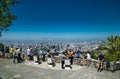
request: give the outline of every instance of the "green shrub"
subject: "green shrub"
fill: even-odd
[[[2,43],[0,43],[0,48],[4,47],[5,45]]]
[[[95,50],[90,52],[91,54],[92,59],[98,59],[98,54]]]

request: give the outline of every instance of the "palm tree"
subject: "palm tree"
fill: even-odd
[[[106,51],[106,55],[110,57],[109,58],[111,57],[113,60],[117,60],[120,59],[119,55],[120,57],[120,36],[112,36],[108,37],[105,41],[103,41],[100,47],[99,48],[100,50],[105,51]]]

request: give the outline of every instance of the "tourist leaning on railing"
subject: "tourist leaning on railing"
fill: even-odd
[[[101,70],[99,71],[101,72],[103,68],[103,66],[104,56],[101,52],[98,56],[98,64],[99,62],[98,66],[98,70],[97,71]]]
[[[91,56],[89,52],[87,54],[87,65],[89,66],[91,62]]]

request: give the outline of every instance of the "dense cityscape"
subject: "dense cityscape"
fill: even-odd
[[[7,46],[9,46],[13,45],[14,47],[21,46],[25,51],[29,46],[41,48],[45,48],[50,49],[54,52],[54,50],[55,50],[60,53],[61,52],[64,50],[68,49],[72,49],[74,51],[81,49],[79,50],[82,52],[90,51],[96,49],[100,46],[101,42],[100,40],[95,41],[91,40],[92,41],[87,41],[73,40],[1,40],[1,42]]]

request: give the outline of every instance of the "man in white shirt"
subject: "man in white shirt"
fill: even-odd
[[[29,47],[27,50],[27,56],[28,60],[30,60],[31,50]]]
[[[91,62],[91,57],[90,53],[87,53],[87,65],[89,66]]]
[[[87,55],[87,60],[91,60],[91,56],[88,52]]]

